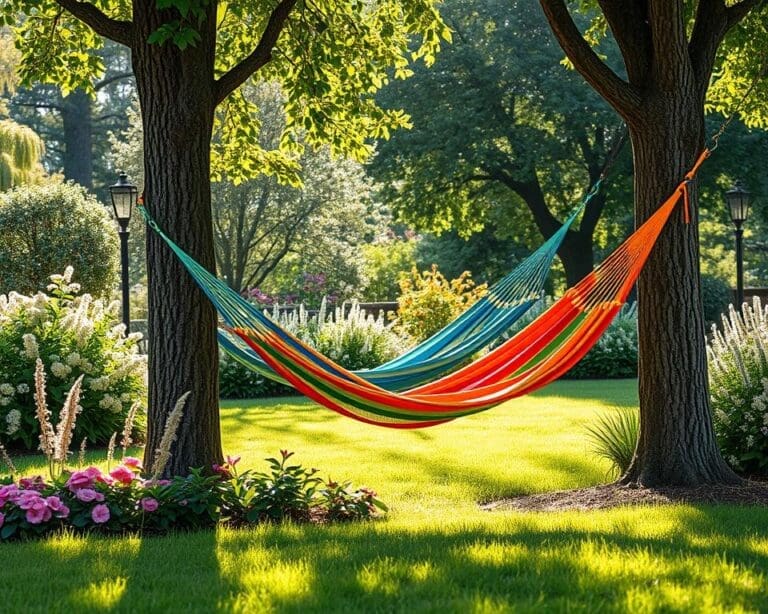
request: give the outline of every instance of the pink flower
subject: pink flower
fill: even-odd
[[[125,457],[122,462],[122,464],[134,471],[138,472],[142,470],[143,468],[142,464],[140,460],[134,457]]]
[[[104,495],[92,489],[86,488],[78,490],[75,494],[76,498],[80,501],[88,503],[93,501],[100,502],[104,502]]]
[[[93,486],[96,478],[89,470],[95,468],[89,468],[82,471],[76,471],[72,473],[66,483],[71,492],[75,493],[79,490],[84,488],[89,489]]]
[[[91,513],[92,520],[97,524],[103,524],[107,522],[110,518],[110,512],[108,506],[104,504],[97,504],[93,509]]]
[[[134,477],[133,471],[124,465],[121,465],[116,467],[110,472],[110,476],[119,482],[125,485],[129,485],[133,481]]]
[[[22,488],[29,490],[41,490],[45,488],[45,483],[43,477],[39,475],[31,477],[19,479],[19,483]]]
[[[40,524],[49,520],[53,514],[46,504],[45,500],[39,497],[30,507],[26,508],[26,520],[31,524]]]
[[[232,478],[232,474],[226,466],[222,466],[217,464],[213,464],[212,469],[215,474],[219,474],[222,478],[227,479]]]
[[[26,510],[32,509],[38,502],[42,502],[42,506],[46,506],[39,492],[30,490],[24,490],[19,492],[15,499],[15,502],[21,509]]]
[[[241,459],[241,456],[235,456],[233,457],[228,455],[226,458],[227,464],[230,467],[234,468]]]
[[[18,487],[14,484],[9,484],[11,485],[0,486],[0,508],[9,500],[15,499],[19,491]]]
[[[59,512],[65,506],[61,500],[58,496],[50,496],[45,499],[45,502],[48,508],[55,512]]]
[[[58,496],[50,496],[45,499],[46,504],[48,508],[52,511],[56,513],[56,518],[67,518],[70,512],[69,508],[64,504]]]
[[[141,506],[144,512],[153,512],[157,510],[159,506],[158,500],[150,497],[146,497],[141,499]]]

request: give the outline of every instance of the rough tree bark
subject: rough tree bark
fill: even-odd
[[[198,45],[183,51],[170,44],[153,46],[145,41],[169,17],[157,11],[135,11],[134,19],[133,65],[143,116],[145,175],[145,200],[148,210],[170,237],[188,250],[193,258],[213,272],[215,265],[211,215],[210,172],[210,143],[216,99],[214,86],[213,59],[215,40],[215,11],[208,15]],[[149,287],[149,413],[145,465],[150,467],[162,435],[167,414],[182,394],[191,391],[166,475],[186,474],[190,467],[205,467],[222,458],[218,405],[218,355],[215,311],[178,259],[154,232],[147,232],[147,255]]]
[[[585,79],[621,114],[629,127],[635,166],[635,208],[637,225],[646,220],[677,186],[704,146],[704,101],[718,46],[729,28],[739,21],[758,0],[745,0],[728,8],[722,0],[699,0],[690,42],[682,0],[636,0],[625,2],[598,0],[624,58],[628,81],[621,79],[593,52],[576,27],[563,0],[540,0],[543,10],[562,48]],[[691,189],[691,224],[685,225],[681,208],[676,210],[659,239],[638,281],[640,358],[640,437],[632,465],[621,481],[649,486],[736,483],[740,480],[724,463],[715,440],[709,403],[706,352],[700,287],[696,189]]]

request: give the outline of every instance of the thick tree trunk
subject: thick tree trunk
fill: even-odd
[[[571,287],[577,283],[593,270],[593,236],[592,232],[574,231],[568,231],[557,253],[563,264],[566,277],[567,286]]]
[[[622,481],[650,486],[737,482],[738,478],[722,460],[715,438],[710,413],[704,324],[700,287],[698,238],[695,189],[691,191],[693,199],[690,224],[685,224],[682,205],[676,209],[662,233],[638,281],[640,436],[634,459]],[[675,188],[694,163],[704,144],[703,114],[692,84],[681,79],[678,91],[649,96],[645,122],[630,129],[635,167],[636,223],[641,224]]]
[[[215,14],[208,15],[200,43],[181,52],[174,44],[148,45],[146,39],[168,16],[144,9],[135,12],[135,43],[133,47],[133,63],[143,118],[145,173],[145,201],[149,211],[168,235],[196,260],[213,271],[215,267],[211,212],[210,175],[210,143],[215,106],[213,68]],[[162,436],[167,416],[184,392],[191,391],[166,475],[188,473],[190,468],[209,466],[222,459],[218,402],[218,355],[215,310],[175,256],[157,234],[147,230],[147,265],[149,284],[149,414],[145,466],[151,466]]]
[[[63,168],[65,179],[74,181],[90,190],[93,186],[93,169],[92,136],[93,129],[92,116],[92,102],[89,95],[83,89],[77,89],[63,99],[61,110],[64,139]]]

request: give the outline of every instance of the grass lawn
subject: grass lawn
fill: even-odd
[[[243,466],[263,467],[261,459],[285,447],[296,452],[298,461],[336,479],[348,479],[375,488],[392,509],[385,520],[349,525],[319,526],[273,526],[151,538],[110,539],[66,536],[45,541],[0,546],[0,612],[183,612],[200,611],[251,612],[274,611],[316,612],[679,611],[768,611],[768,509],[685,505],[558,513],[483,512],[476,502],[509,495],[585,486],[606,480],[608,467],[590,453],[583,426],[599,412],[636,403],[634,381],[611,382],[563,382],[489,412],[424,431],[405,432],[369,427],[296,399],[224,403],[223,428],[226,452],[243,455]]]

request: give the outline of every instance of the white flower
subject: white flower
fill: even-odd
[[[25,383],[21,383],[23,384],[19,384],[16,388],[16,391],[20,394],[25,394],[29,392],[30,390],[29,385]]]
[[[15,409],[9,411],[5,418],[7,425],[6,434],[11,435],[15,434],[20,428],[21,414],[19,410]]]
[[[79,363],[80,365],[81,359],[79,352],[73,352],[66,357],[66,362],[69,366],[74,367],[78,366]]]
[[[63,379],[71,373],[71,367],[60,362],[54,362],[50,368],[52,374],[58,378]]]
[[[4,383],[0,385],[0,394],[11,397],[15,393],[15,389],[14,386],[8,383]]]
[[[25,356],[31,360],[36,360],[39,356],[39,350],[37,340],[34,335],[30,334],[24,334],[22,338],[24,346],[24,352]]]
[[[9,397],[0,397],[0,406],[6,406],[11,403],[11,398]]]

